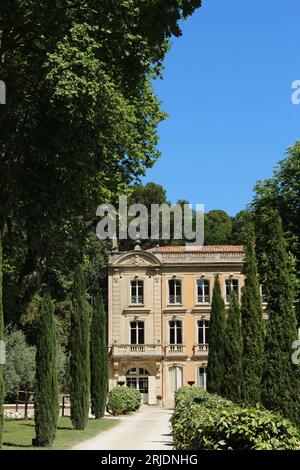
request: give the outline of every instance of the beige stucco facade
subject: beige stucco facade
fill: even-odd
[[[234,286],[239,296],[244,283],[242,268],[244,254],[242,246],[227,246],[215,247],[188,246],[184,247],[159,247],[144,251],[138,248],[134,251],[112,254],[108,264],[109,299],[109,389],[123,383],[140,388],[144,395],[144,403],[169,407],[173,405],[174,390],[183,385],[192,385],[205,386],[208,354],[208,345],[205,338],[208,334],[212,295],[216,274],[219,275],[223,297],[226,302],[226,288]]]

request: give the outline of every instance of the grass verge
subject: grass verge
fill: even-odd
[[[56,438],[52,449],[57,450],[66,450],[83,441],[87,440],[108,429],[118,424],[120,420],[108,418],[103,418],[100,420],[89,420],[87,427],[84,431],[77,431],[73,429],[70,418],[65,417],[63,418],[59,418]],[[9,420],[4,422],[3,445],[2,450],[35,450],[38,448],[31,446],[32,439],[35,435],[34,421],[12,421]]]

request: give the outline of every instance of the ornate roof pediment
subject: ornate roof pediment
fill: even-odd
[[[119,266],[138,267],[159,266],[160,263],[157,257],[152,254],[146,252],[142,252],[137,253],[136,251],[131,251],[133,252],[128,252],[122,255],[118,256],[119,257],[112,262],[113,266]]]

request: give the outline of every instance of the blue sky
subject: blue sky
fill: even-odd
[[[144,182],[153,181],[165,187],[169,200],[188,199],[193,205],[204,202],[206,211],[213,209],[222,209],[233,215],[251,201],[256,180],[271,176],[273,167],[284,156],[286,148],[300,138],[300,107],[291,103],[291,83],[300,78],[299,41],[300,0],[203,0],[203,7],[182,25],[183,36],[175,40],[165,62],[164,80],[155,81],[155,89],[163,104],[163,109],[171,116],[159,126],[161,158],[148,172]]]

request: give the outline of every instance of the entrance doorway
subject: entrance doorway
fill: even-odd
[[[174,392],[178,390],[182,386],[183,382],[183,368],[178,366],[174,366],[169,368],[169,380],[171,396],[174,397]]]
[[[143,402],[144,404],[148,404],[149,396],[149,375],[148,371],[144,368],[132,368],[127,371],[126,376],[126,385],[131,388],[135,388],[141,392],[143,397]]]

